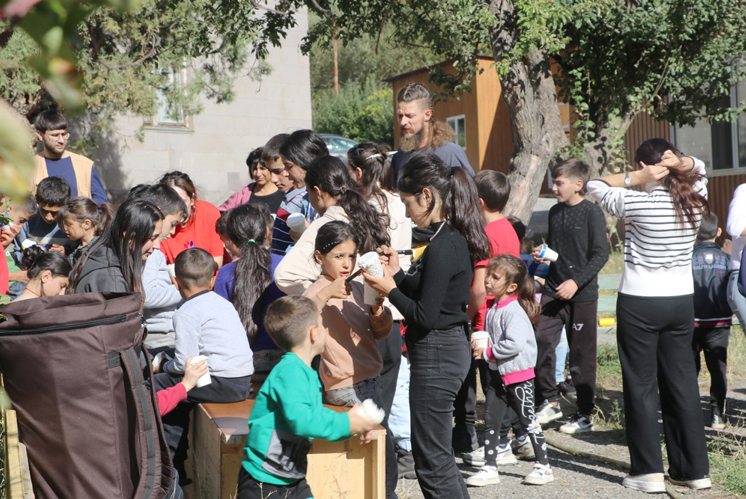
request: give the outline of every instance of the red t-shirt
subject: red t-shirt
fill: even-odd
[[[215,223],[221,214],[215,206],[208,202],[197,199],[194,213],[186,227],[178,226],[174,235],[161,243],[160,249],[164,254],[169,264],[174,263],[175,258],[183,251],[190,248],[200,248],[205,250],[215,257],[223,256],[224,246],[215,229]]]
[[[0,259],[0,294],[9,294],[9,268],[4,253]]]
[[[520,259],[520,243],[516,233],[507,218],[503,218],[492,222],[484,228],[490,242],[490,258],[500,254],[508,254]],[[487,300],[495,298],[491,296],[487,296],[484,302],[476,314],[473,325],[475,331],[483,330],[485,314],[488,309],[487,304]],[[489,259],[475,263],[475,268],[486,267],[489,261]]]

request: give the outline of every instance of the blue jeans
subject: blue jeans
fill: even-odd
[[[360,404],[367,399],[373,399],[379,408],[383,409],[383,403],[380,395],[381,391],[381,386],[375,378],[371,378],[350,386],[324,392],[324,402],[330,405],[351,407],[356,404]]]
[[[555,377],[557,384],[565,381],[565,377],[564,373],[567,357],[569,353],[569,346],[565,329],[563,325],[560,342],[555,350],[556,358],[555,373]]]
[[[389,419],[389,425],[395,445],[400,448],[411,453],[412,448],[411,439],[411,429],[409,400],[410,372],[409,360],[403,355],[399,370],[394,401]]]
[[[463,479],[456,464],[451,444],[452,436],[454,401],[465,379],[471,364],[471,348],[463,327],[459,326],[448,330],[432,330],[423,337],[415,341],[407,338],[407,345],[411,361],[410,394],[412,449],[418,481],[425,498],[465,499],[470,497]]]

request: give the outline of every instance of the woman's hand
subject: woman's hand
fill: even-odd
[[[397,287],[395,281],[391,275],[390,268],[387,264],[383,266],[384,277],[376,277],[363,270],[363,276],[366,283],[383,297],[388,297],[391,290]]]
[[[384,245],[376,249],[380,256],[380,260],[383,266],[388,266],[390,271],[390,275],[395,275],[400,269],[399,261],[399,257],[397,251],[388,246]]]
[[[641,162],[640,164],[644,166],[642,169],[633,173],[636,173],[639,184],[656,183],[666,176],[670,173],[669,167],[660,164],[656,165],[647,165]],[[676,163],[678,165],[678,158]]]

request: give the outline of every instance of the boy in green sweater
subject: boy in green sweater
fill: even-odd
[[[270,374],[258,393],[248,422],[249,430],[244,450],[245,454],[238,480],[238,499],[263,499],[269,497],[305,499],[314,497],[305,479],[307,464],[307,455],[313,438],[321,438],[331,441],[347,440],[351,435],[360,434],[361,441],[368,443],[375,424],[359,414],[356,405],[347,413],[339,413],[323,407],[318,375],[311,367],[311,360],[323,351],[326,339],[325,329],[319,324],[319,312],[313,301],[302,296],[286,296],[277,300],[269,307],[264,320],[265,328],[278,346],[287,352]]]

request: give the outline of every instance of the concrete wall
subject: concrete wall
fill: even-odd
[[[136,137],[136,132],[143,124],[143,116],[123,116],[117,119],[111,132],[99,142],[99,147],[92,155],[112,200],[119,201],[134,184],[154,182],[166,171],[179,170],[188,173],[197,186],[199,197],[217,205],[249,182],[245,160],[251,150],[264,144],[272,135],[312,127],[309,58],[300,53],[300,41],[307,31],[307,14],[297,15],[298,25],[290,31],[281,48],[272,48],[267,61],[273,68],[271,74],[256,82],[245,76],[235,82],[236,98],[230,103],[205,102],[202,114],[189,117],[187,129],[160,129],[152,126],[145,131],[144,141],[140,142]]]

